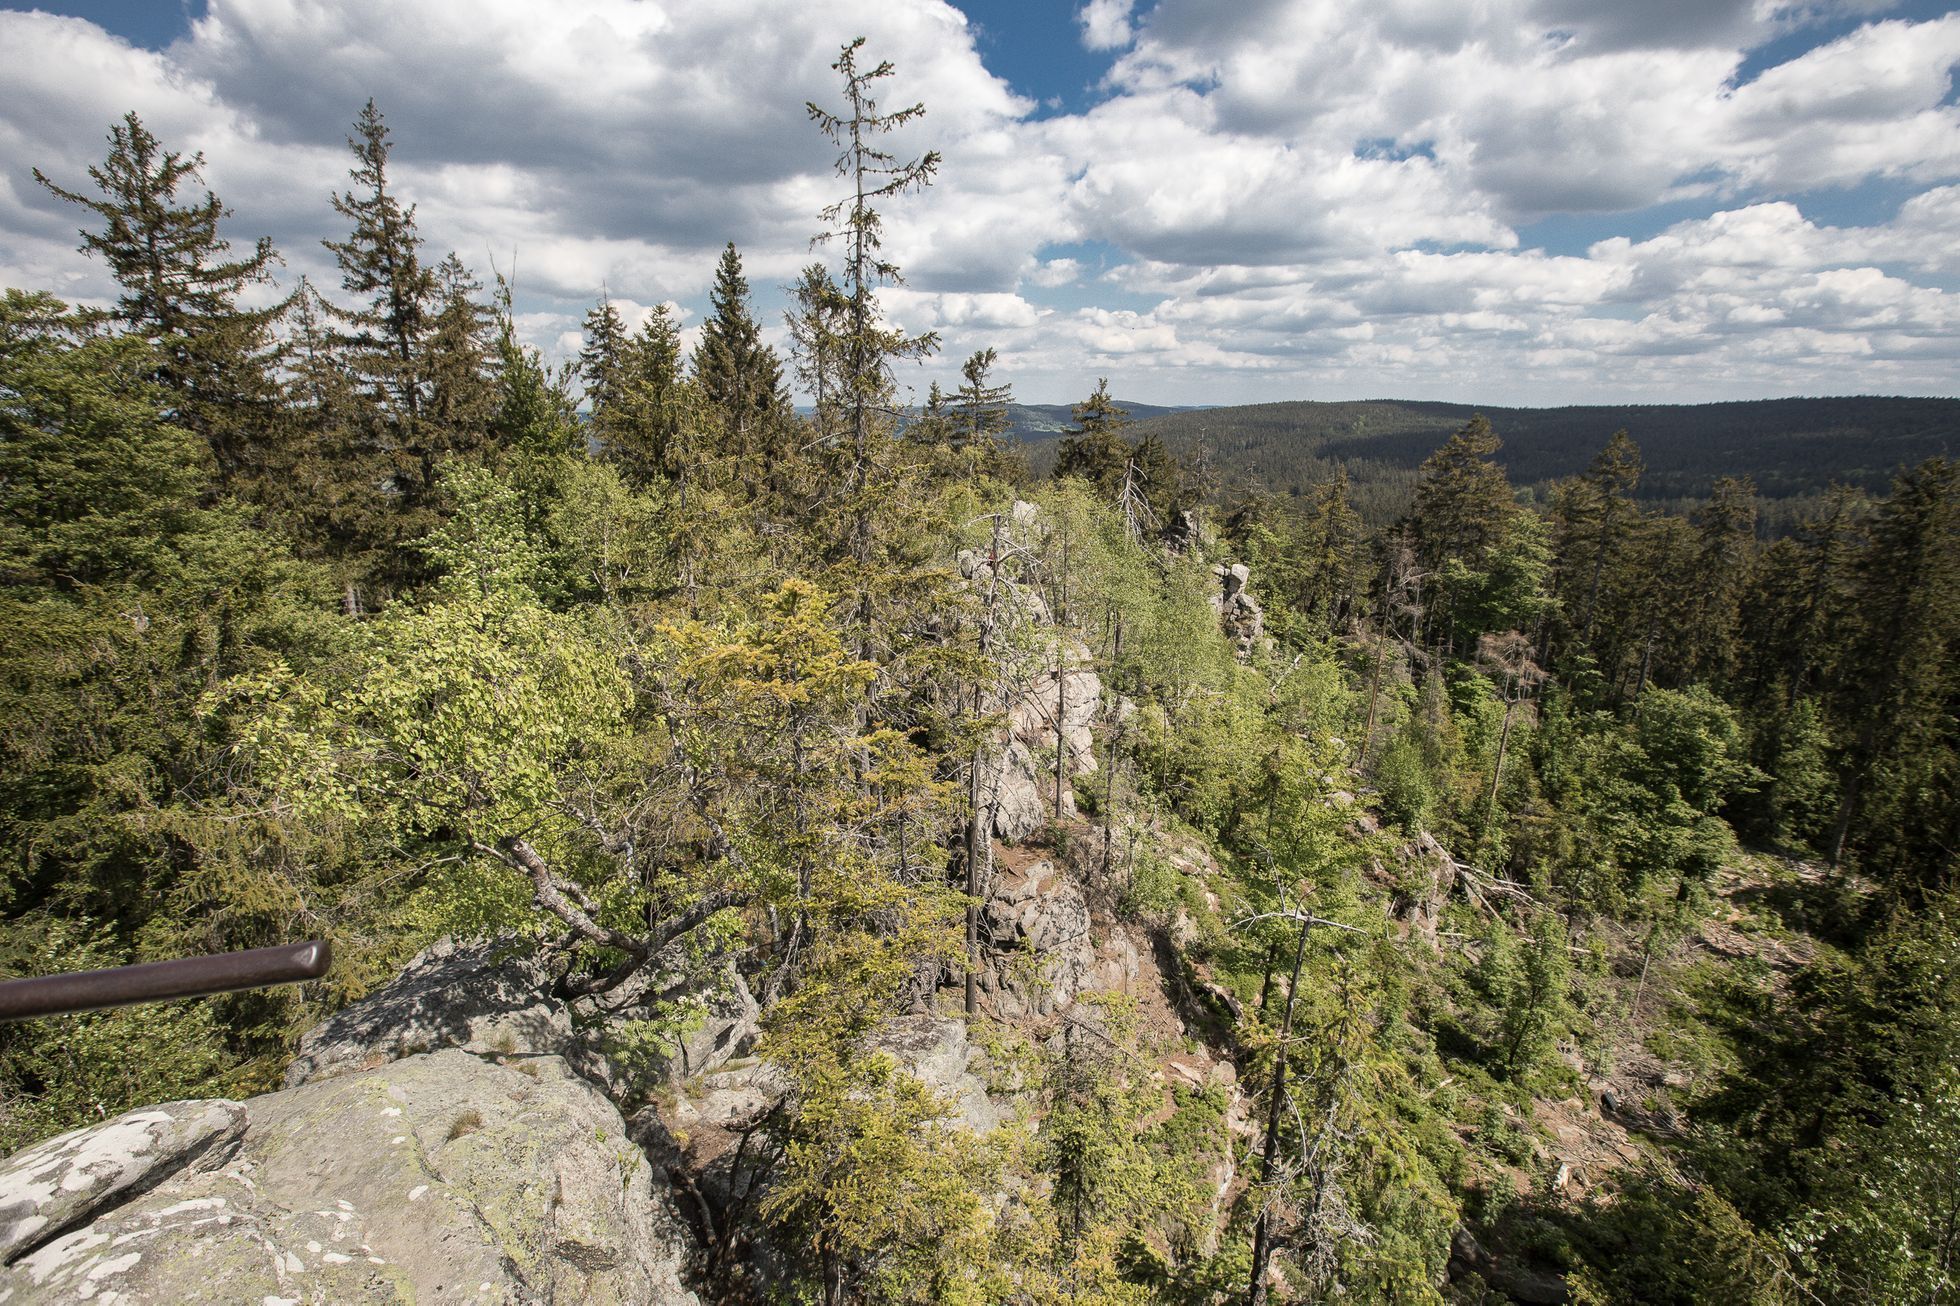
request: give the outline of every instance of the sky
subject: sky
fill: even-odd
[[[905,274],[879,301],[897,325],[940,333],[940,354],[899,378],[920,393],[978,349],[998,350],[997,372],[1025,402],[1079,401],[1104,376],[1117,396],[1161,405],[1396,397],[1514,405],[1708,401],[1794,395],[1960,393],[1960,11],[1918,0],[966,0],[79,0],[0,10],[0,284],[99,302],[115,293],[102,267],[74,250],[83,215],[33,182],[34,166],[73,190],[104,154],[107,129],[130,109],[171,149],[204,154],[203,180],[233,211],[223,230],[239,245],[270,235],[284,258],[281,278],[340,290],[323,238],[345,235],[329,197],[348,185],[350,123],[373,96],[393,133],[392,182],[412,202],[432,260],[453,249],[483,278],[512,276],[521,334],[555,359],[576,353],[582,318],[603,293],[633,319],[666,301],[696,330],[721,244],[738,244],[770,339],[787,352],[783,287],[832,250],[811,246],[821,208],[846,192],[804,103],[838,106],[837,50],[854,36],[893,67],[881,104],[927,110],[887,142],[904,159],[936,148],[943,162],[930,188],[885,202],[886,252]]]

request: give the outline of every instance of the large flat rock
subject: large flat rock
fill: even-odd
[[[10,1262],[32,1248],[176,1174],[222,1158],[245,1131],[246,1111],[241,1104],[224,1100],[176,1101],[130,1112],[100,1125],[76,1130],[21,1151],[0,1164],[0,1263]]]
[[[34,1250],[0,1273],[0,1300],[9,1306],[84,1300],[130,1306],[184,1302],[315,1303],[374,1302],[591,1303],[595,1306],[699,1306],[679,1277],[692,1240],[613,1105],[553,1055],[495,1063],[451,1048],[249,1100],[236,1152],[220,1167],[184,1169],[84,1224]]]

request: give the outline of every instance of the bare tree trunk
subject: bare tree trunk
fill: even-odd
[[[1065,729],[1067,708],[1066,697],[1066,638],[1058,632],[1056,660],[1057,698],[1054,724],[1057,750],[1055,773],[1055,820],[1058,826],[1063,819],[1063,799],[1065,776],[1069,755],[1069,749]]]
[[[986,764],[984,745],[976,741],[968,786],[970,810],[966,842],[966,890],[969,900],[965,910],[965,947],[966,969],[964,999],[965,1015],[970,1022],[977,1014],[977,971],[979,964],[979,898],[982,891],[981,876],[982,845],[990,839],[991,831],[982,827],[989,817],[981,798],[983,770]],[[981,697],[976,687],[976,701]]]
[[[1262,1019],[1266,1013],[1272,985],[1274,969],[1279,956],[1279,944],[1269,945],[1266,956],[1258,1005],[1258,1010]]]
[[[1270,1184],[1273,1176],[1287,1075],[1289,1042],[1309,926],[1303,919],[1299,925],[1296,949],[1277,1051],[1264,1138],[1260,1178],[1262,1187]],[[1270,1213],[1266,1204],[1262,1203],[1255,1230],[1248,1306],[1266,1306],[1268,1299],[1267,1273],[1271,1251]]]
[[[1104,825],[1102,844],[1101,871],[1103,878],[1107,883],[1111,864],[1115,806],[1116,773],[1119,756],[1121,725],[1120,721],[1113,726],[1107,757],[1108,772],[1105,785],[1105,795],[1101,813]]]
[[[1377,717],[1380,685],[1386,658],[1386,639],[1378,630],[1375,635],[1376,655],[1370,681],[1367,718],[1364,727],[1360,750],[1356,760],[1357,767],[1365,766]]]
[[[1495,760],[1494,773],[1488,801],[1493,813],[1495,808],[1505,761],[1509,734],[1513,723],[1513,718],[1517,703],[1507,691],[1506,700],[1506,710],[1500,734],[1499,746]]]
[[[1651,669],[1651,661],[1656,631],[1650,622],[1646,635],[1639,669],[1632,697],[1637,701],[1644,691]]]
[[[981,684],[974,685],[973,719],[977,726],[969,780],[969,814],[966,843],[966,918],[964,1011],[969,1022],[977,1015],[977,973],[980,962],[979,921],[981,896],[987,889],[987,864],[991,859],[993,812],[1000,782],[997,775],[989,786],[983,779],[993,761],[977,727],[986,714],[986,691]],[[978,641],[983,666],[987,666],[996,616],[996,606],[1000,584],[1002,518],[996,513],[992,525],[989,586]],[[989,790],[986,800],[982,801],[983,785]]]
[[[1104,824],[1101,872],[1106,884],[1110,875],[1115,810],[1114,799],[1122,729],[1120,706],[1112,685],[1111,729],[1108,753],[1108,770],[1102,814]],[[1120,615],[1112,618],[1113,637],[1110,664],[1112,669],[1120,656],[1122,643],[1122,625]]]

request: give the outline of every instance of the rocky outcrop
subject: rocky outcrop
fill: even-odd
[[[955,560],[963,581],[987,597],[1000,650],[999,692],[990,691],[986,711],[1002,715],[1007,729],[999,743],[995,836],[1011,844],[1025,839],[1042,825],[1045,803],[1053,803],[1057,749],[1065,755],[1065,777],[1092,774],[1097,768],[1093,726],[1101,712],[1103,687],[1090,652],[1078,639],[1057,637],[1052,613],[1034,585],[1015,580],[1012,566],[999,573],[990,545],[988,550],[962,549]],[[999,542],[1014,553],[1037,547],[1046,530],[1039,507],[1017,500],[1009,513]],[[1064,784],[1058,820],[1075,816],[1073,792]]]
[[[345,1009],[302,1037],[284,1083],[289,1088],[332,1075],[373,1068],[408,1055],[453,1047],[480,1054],[521,1055],[539,1054],[564,1055],[573,1039],[572,1023],[564,1005],[551,998],[552,978],[525,942],[505,941],[459,945],[445,938],[421,952],[384,988]]]
[[[1250,578],[1249,568],[1243,562],[1229,566],[1214,564],[1211,571],[1219,587],[1209,600],[1213,610],[1218,614],[1222,631],[1234,642],[1241,657],[1248,655],[1264,633],[1263,609],[1247,588]]]
[[[918,1014],[895,1018],[886,1024],[868,1044],[868,1051],[886,1053],[908,1072],[933,1089],[955,1108],[951,1121],[984,1136],[1004,1122],[1005,1112],[989,1097],[985,1083],[977,1072],[984,1064],[984,1053],[969,1043],[967,1025],[962,1018]]]
[[[988,958],[979,976],[979,985],[1001,1017],[1048,1016],[1067,1006],[1089,984],[1098,966],[1089,910],[1079,887],[1051,862],[1043,860],[1019,870],[1003,868],[982,911]]]
[[[756,1207],[769,1188],[772,1156],[765,1129],[791,1085],[780,1069],[766,1060],[740,1059],[713,1072],[675,1084],[673,1096],[641,1110],[630,1123],[633,1139],[688,1195],[688,1207],[709,1244],[717,1249],[720,1274],[731,1276],[735,1300],[787,1301],[785,1257],[766,1224],[755,1216]],[[1001,1126],[1008,1112],[990,1096],[980,1073],[986,1066],[984,1052],[968,1043],[966,1023],[960,1018],[917,1013],[888,1021],[865,1043],[864,1054],[886,1053],[904,1070],[938,1093],[952,1109],[946,1123],[984,1135]]]
[[[788,1086],[783,1074],[768,1061],[744,1059],[678,1085],[672,1100],[635,1118],[636,1131],[658,1126],[693,1171],[708,1174],[741,1133],[755,1126],[783,1098]],[[990,1099],[978,1071],[984,1067],[984,1054],[968,1042],[965,1020],[922,1013],[897,1017],[885,1023],[865,1044],[865,1054],[889,1054],[899,1067],[943,1095],[954,1106],[953,1122],[985,1135],[1003,1122],[1001,1108]],[[708,1187],[721,1190],[727,1182],[710,1174]]]
[[[700,1019],[675,1038],[674,1051],[666,1066],[669,1078],[680,1078],[712,1071],[732,1060],[752,1053],[761,1036],[761,1009],[745,981],[730,968],[710,997],[701,1004]]]
[[[992,807],[994,837],[1008,843],[1019,843],[1034,834],[1043,824],[1044,814],[1041,779],[1036,773],[1033,755],[1025,744],[1018,740],[1011,740],[999,756],[999,769]]]
[[[580,1027],[597,1022],[575,1018],[574,1006],[596,1008],[602,1001],[609,1016],[626,1016],[658,998],[676,998],[661,975],[645,971],[614,992],[569,1004],[554,996],[552,975],[526,940],[459,943],[444,938],[415,957],[393,981],[305,1034],[283,1081],[290,1087],[344,1073],[372,1069],[406,1056],[452,1047],[480,1055],[508,1058],[544,1055],[564,1057],[578,1073],[621,1098],[630,1090],[629,1077],[606,1056],[602,1038]],[[638,1059],[633,1072],[658,1079],[700,1074],[751,1052],[760,1033],[760,1008],[741,976],[729,968],[704,995],[678,995],[678,1000],[698,1002],[699,1014],[669,1040],[658,1055]]]
[[[169,1102],[126,1114],[104,1124],[74,1131],[24,1150],[0,1165],[0,1263],[6,1263],[118,1204],[130,1200],[176,1174],[204,1169],[227,1160],[245,1128],[245,1110],[240,1103],[222,1100]]]
[[[1061,647],[1059,667],[1053,657],[1008,706],[1008,720],[1013,739],[1030,748],[1052,754],[1059,744],[1068,748],[1069,775],[1093,774],[1097,767],[1092,726],[1101,709],[1102,683],[1097,673],[1090,669],[1092,658],[1087,647],[1071,638]]]
[[[1397,849],[1399,887],[1403,890],[1403,919],[1408,932],[1424,939],[1433,951],[1439,948],[1438,932],[1441,916],[1457,880],[1457,862],[1428,831],[1419,831],[1416,838]]]
[[[1164,526],[1161,532],[1161,539],[1165,549],[1173,555],[1182,556],[1200,548],[1203,543],[1203,530],[1200,518],[1192,509],[1179,509]]]
[[[556,1056],[537,1055],[500,1064],[451,1048],[303,1084],[242,1103],[190,1103],[138,1112],[23,1153],[9,1164],[45,1184],[53,1156],[77,1174],[132,1173],[149,1156],[149,1186],[102,1187],[74,1230],[31,1246],[0,1274],[0,1299],[14,1304],[87,1300],[124,1303],[579,1302],[699,1305],[679,1279],[691,1238],[614,1107]]]

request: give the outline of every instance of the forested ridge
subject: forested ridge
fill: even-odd
[[[1421,462],[1438,443],[1475,416],[1483,415],[1505,435],[1497,459],[1519,490],[1541,500],[1557,481],[1582,474],[1605,439],[1624,429],[1641,447],[1645,471],[1635,492],[1641,500],[1685,515],[1723,475],[1748,474],[1758,487],[1764,535],[1786,534],[1819,509],[1832,484],[1841,483],[1881,495],[1899,471],[1960,452],[1960,399],[1856,396],[1780,399],[1697,404],[1510,408],[1480,404],[1413,401],[1292,402],[1135,413],[1136,420],[1187,462],[1204,452],[1234,488],[1295,496],[1338,473],[1347,474],[1353,498],[1371,525],[1386,525],[1408,509]],[[1030,444],[1030,465],[1047,470],[1052,428],[1034,421],[1016,421],[1014,435]]]
[[[821,251],[793,287],[787,358],[764,343],[737,248],[726,246],[696,346],[661,307],[636,324],[600,298],[575,363],[555,368],[517,338],[508,287],[424,246],[373,101],[355,119],[329,286],[281,283],[270,243],[235,244],[197,169],[129,114],[88,179],[49,177],[122,294],[99,310],[9,288],[0,309],[0,835],[6,854],[0,975],[38,974],[327,936],[339,960],[319,984],[0,1026],[0,1133],[9,1148],[152,1101],[273,1090],[300,1034],[440,938],[528,940],[593,1024],[637,1107],[674,1104],[669,1049],[737,986],[756,1000],[769,1094],[742,1125],[725,1193],[672,1163],[699,1203],[701,1300],[864,1302],[1956,1302],[1960,1284],[1960,462],[1870,449],[1771,541],[1755,474],[1784,489],[1782,462],[1648,470],[1649,450],[1626,432],[1505,462],[1527,414],[1403,404],[1426,450],[1397,504],[1367,514],[1332,431],[1296,473],[1192,411],[1138,424],[1094,377],[1039,477],[1007,433],[1012,383],[986,340],[960,341],[962,385],[912,400],[906,366],[956,342],[904,333],[881,313],[881,214],[935,178],[925,106],[880,110],[883,77],[858,41],[839,53],[837,99],[808,109],[842,198],[815,218]],[[963,1019],[999,1123],[986,1130],[878,1041],[896,1017]],[[1932,399],[1892,412],[1904,447],[1951,419]]]

